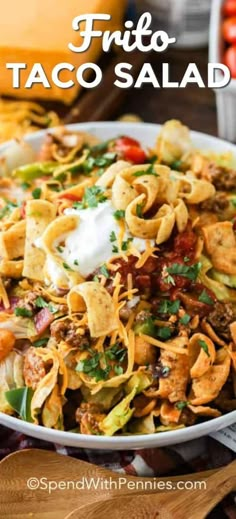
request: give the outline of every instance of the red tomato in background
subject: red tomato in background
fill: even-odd
[[[135,164],[143,164],[146,160],[146,155],[145,151],[141,148],[137,146],[131,146],[124,150],[124,158],[128,161],[130,161],[134,163]]]
[[[59,196],[60,199],[65,199],[76,202],[79,201],[81,201],[81,197],[80,197],[77,195],[70,193],[66,193]]]
[[[223,31],[223,36],[225,41],[231,44],[236,44],[236,16],[234,16],[224,20],[222,29]]]
[[[226,0],[223,6],[223,12],[224,16],[236,16],[236,0]]]
[[[124,136],[123,136],[116,139],[115,144],[116,149],[123,149],[124,147],[131,146],[136,146],[140,147],[140,143],[136,140],[130,137]]]
[[[133,162],[135,164],[142,164],[146,161],[147,157],[147,156],[145,152],[141,147],[140,143],[136,140],[132,138],[124,136],[122,137],[121,137],[116,140],[114,145],[114,149],[121,153],[123,157],[125,160]]]
[[[225,52],[224,57],[224,62],[226,66],[228,66],[229,69],[231,73],[232,78],[236,79],[236,45],[232,45],[234,46],[230,46]]]

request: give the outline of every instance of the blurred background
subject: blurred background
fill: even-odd
[[[184,89],[155,89],[151,84],[139,89],[122,90],[114,86],[114,68],[116,63],[123,61],[130,62],[133,66],[133,76],[136,78],[145,60],[151,63],[159,80],[161,76],[161,62],[169,62],[172,82],[181,80],[190,61],[196,63],[204,81],[207,82],[208,47],[210,42],[211,52],[219,61],[226,62],[231,67],[232,76],[236,78],[236,0],[110,0],[105,3],[101,0],[59,0],[31,0],[30,8],[26,0],[10,0],[7,5],[3,4],[1,25],[3,30],[0,36],[0,71],[1,75],[0,92],[0,141],[41,128],[54,126],[60,122],[77,122],[123,118],[157,123],[161,123],[170,118],[180,119],[193,129],[216,135],[218,134],[231,140],[236,140],[236,129],[228,133],[228,119],[235,105],[236,93],[235,78],[218,98],[218,125],[215,93],[209,88],[201,89],[195,85],[189,85]],[[123,18],[136,20],[142,12],[149,11],[153,16],[153,30],[167,30],[170,36],[177,36],[177,43],[164,53],[143,53],[137,52],[125,54],[119,49],[114,47],[111,53],[102,55],[99,40],[94,41],[89,51],[83,54],[71,53],[67,47],[69,41],[79,42],[80,34],[72,31],[71,24],[73,17],[81,13],[106,11],[112,14],[111,30],[122,27]],[[28,72],[24,70],[22,76],[23,84],[33,63],[40,62],[48,75],[55,64],[66,61],[78,66],[84,62],[97,61],[103,70],[103,80],[100,86],[94,89],[84,91],[77,87],[70,90],[61,90],[57,88],[45,89],[38,84],[28,91],[23,88],[13,90],[10,84],[10,74],[3,70],[3,63],[21,61],[29,63]],[[231,104],[225,105],[227,96],[231,98]],[[232,101],[232,87],[235,95]]]

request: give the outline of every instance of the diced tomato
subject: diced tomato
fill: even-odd
[[[66,199],[72,201],[81,201],[81,197],[80,197],[77,195],[70,193],[66,193],[59,196],[60,199]]]
[[[124,136],[117,139],[114,144],[114,148],[117,152],[121,152],[120,153],[125,160],[133,162],[135,164],[142,164],[146,161],[147,157],[146,153],[145,152],[138,141],[132,138],[125,136]]]
[[[223,12],[224,16],[236,16],[236,0],[225,0],[225,2],[223,6]]]
[[[48,327],[52,322],[54,319],[53,315],[49,310],[48,308],[44,308],[41,310],[35,315],[34,320],[35,326],[38,333],[38,334],[42,334]]]
[[[223,35],[224,39],[227,43],[234,44],[236,43],[236,16],[234,16],[224,20],[222,28],[223,31]]]
[[[194,252],[196,245],[197,241],[197,237],[191,229],[186,231],[185,231],[177,235],[174,240],[174,251],[177,252],[180,257],[180,262],[182,263],[184,256],[189,256]]]
[[[123,153],[124,155],[125,160],[133,162],[135,164],[144,164],[147,158],[145,151],[141,148],[137,146],[132,146],[126,148]]]
[[[226,66],[228,66],[229,69],[231,73],[231,77],[235,79],[236,77],[236,45],[231,45],[226,51],[224,55],[224,62]]]
[[[136,140],[130,137],[126,136],[119,137],[121,138],[116,139],[115,144],[116,149],[122,149],[125,147],[136,146],[140,147],[140,143]]]

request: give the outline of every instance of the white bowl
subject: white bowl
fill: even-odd
[[[50,429],[25,422],[17,418],[0,413],[0,424],[4,425],[10,428],[33,437],[67,446],[81,447],[93,449],[114,450],[147,448],[171,445],[184,442],[210,434],[231,425],[236,422],[236,410],[218,418],[212,419],[208,421],[179,430],[147,435],[140,435],[118,436],[110,437],[86,435],[60,431]],[[71,125],[68,128],[76,130],[84,130],[90,132],[104,140],[121,135],[129,135],[141,141],[144,145],[153,146],[156,140],[157,135],[160,129],[159,125],[140,123],[128,123],[100,122],[98,123],[87,123]],[[192,137],[194,144],[197,148],[212,150],[218,153],[232,151],[236,156],[236,146],[229,143],[208,135],[196,132],[192,132]],[[26,140],[37,150],[46,131],[44,130],[27,137]],[[0,155],[4,154],[5,150],[10,147],[8,142],[0,147]]]

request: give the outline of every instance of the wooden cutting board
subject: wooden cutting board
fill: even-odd
[[[50,481],[57,484],[61,481],[66,482],[80,481],[84,478],[99,478],[117,480],[121,477],[126,477],[127,482],[137,482],[137,478],[118,474],[89,463],[48,451],[34,449],[15,452],[0,462],[0,516],[6,519],[63,519],[75,509],[81,506],[118,496],[138,494],[140,490],[134,491],[125,486],[120,490],[111,490],[89,489],[78,490],[71,488],[66,490],[58,489],[50,493],[44,489],[30,490],[27,486],[27,481],[34,477],[32,486],[34,486],[36,477],[44,485]],[[208,471],[206,472],[177,477],[159,478],[160,481],[170,481],[187,480],[194,481],[207,478],[216,471]],[[153,482],[153,478],[138,478],[139,481],[149,481]],[[150,493],[150,488],[147,488],[146,493]]]

